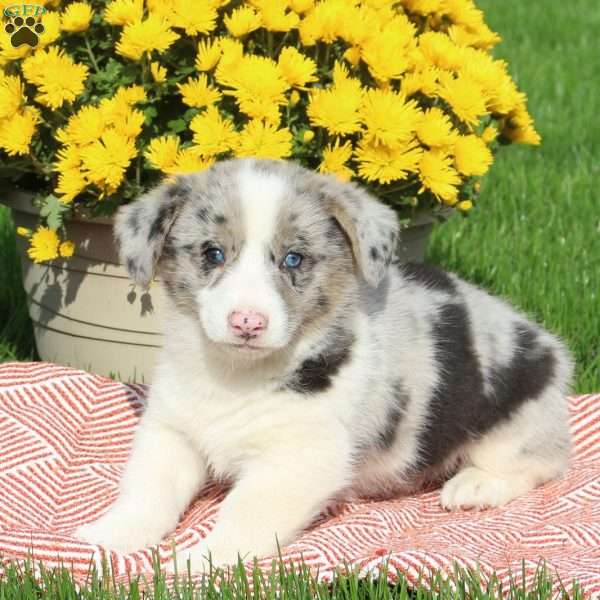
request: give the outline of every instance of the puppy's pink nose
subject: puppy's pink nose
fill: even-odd
[[[234,311],[229,314],[228,321],[231,329],[236,336],[245,338],[258,336],[261,332],[267,328],[268,318],[264,315],[257,312],[246,310],[239,311]]]

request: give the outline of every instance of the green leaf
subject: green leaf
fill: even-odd
[[[157,109],[153,106],[148,106],[141,112],[143,112],[145,119],[146,124],[149,125],[151,124],[153,120],[158,114],[158,113]]]
[[[175,133],[179,133],[185,130],[187,126],[186,121],[182,118],[177,119],[168,121],[167,128],[171,131]]]
[[[69,206],[63,203],[54,195],[50,194],[44,198],[40,211],[40,215],[44,218],[51,229],[57,229],[62,225],[64,213],[70,210]]]

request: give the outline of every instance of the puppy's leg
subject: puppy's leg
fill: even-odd
[[[447,509],[494,507],[502,505],[560,474],[567,466],[570,453],[570,436],[568,428],[566,404],[561,391],[551,387],[537,399],[526,402],[517,413],[503,424],[499,425],[465,448],[466,464],[457,474],[444,485],[441,495],[441,505]]]
[[[328,501],[348,483],[350,471],[348,453],[327,451],[315,456],[313,449],[299,447],[288,451],[280,451],[278,455],[260,459],[249,465],[222,504],[215,527],[201,544],[177,555],[178,571],[184,571],[189,557],[192,570],[200,571],[207,568],[209,552],[213,566],[236,563],[239,555],[245,560],[277,553],[277,541],[282,546],[290,542],[301,529],[309,524],[312,518],[325,507]]]
[[[114,505],[98,520],[80,527],[74,535],[86,541],[123,552],[128,552],[158,543],[164,535],[174,530],[181,515],[206,478],[206,463],[183,435],[150,418],[143,418],[135,437],[133,449],[120,486],[120,494]]]

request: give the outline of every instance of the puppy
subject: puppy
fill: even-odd
[[[570,444],[565,397],[572,370],[571,359],[560,341],[482,290],[430,266],[392,262],[399,231],[395,213],[355,185],[309,171],[289,162],[246,159],[220,162],[209,169],[163,185],[118,212],[116,228],[122,259],[135,282],[146,287],[158,273],[169,299],[165,342],[117,500],[104,516],[76,532],[82,539],[124,552],[155,544],[174,530],[183,512],[210,476],[235,482],[221,505],[215,527],[200,544],[177,558],[184,565],[190,552],[193,570],[203,569],[209,552],[215,565],[276,552],[277,542],[285,546],[333,499],[406,493],[430,481],[451,475],[441,489],[440,502],[447,510],[500,506],[563,472],[569,460]]]

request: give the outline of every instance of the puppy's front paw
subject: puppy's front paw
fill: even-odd
[[[115,550],[122,553],[129,553],[150,546],[158,544],[165,533],[162,527],[150,516],[137,515],[122,511],[110,511],[99,519],[91,523],[81,526],[73,532],[74,537],[94,545],[98,545],[111,550]]]
[[[444,484],[440,499],[441,506],[448,510],[495,507],[501,506],[519,494],[520,490],[508,480],[497,476],[476,467],[466,467]]]

